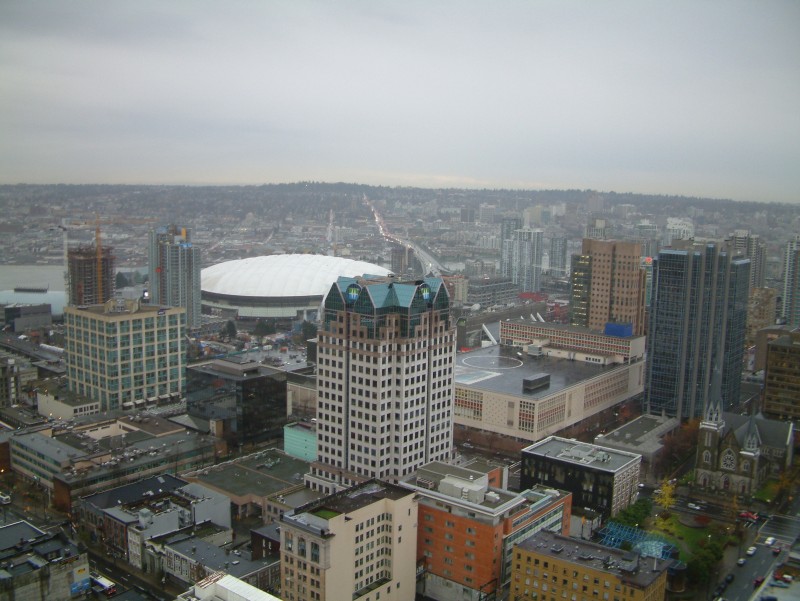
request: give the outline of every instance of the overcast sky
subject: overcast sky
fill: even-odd
[[[800,1],[551,1],[250,1],[0,1],[0,183],[137,183],[246,184],[308,180],[393,185],[508,188],[589,188],[604,191],[658,193],[783,202],[800,202]]]

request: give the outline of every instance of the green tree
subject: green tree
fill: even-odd
[[[272,333],[268,324],[264,319],[258,319],[255,325],[253,332],[255,336],[262,337]],[[272,329],[274,332],[274,325]]]
[[[117,272],[115,278],[115,289],[119,289],[127,287],[130,285],[127,277],[125,273],[121,272]]]
[[[317,335],[317,326],[309,321],[304,321],[301,327],[301,334],[304,340],[314,339]]]

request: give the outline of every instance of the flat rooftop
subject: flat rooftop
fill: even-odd
[[[579,442],[575,440],[551,436],[522,450],[523,457],[527,454],[556,459],[568,463],[584,466],[590,466],[594,469],[611,472],[616,472],[631,463],[641,461],[641,456],[632,452],[621,451],[608,447]]]
[[[655,452],[662,446],[661,436],[679,427],[680,419],[665,416],[649,415],[642,415],[618,428],[603,435],[599,435],[594,439],[597,445],[611,444],[623,445],[637,452]]]
[[[338,515],[352,513],[379,500],[386,499],[397,500],[416,493],[408,489],[392,484],[373,479],[363,483],[325,497],[309,504],[298,508],[291,516],[285,514],[283,519],[302,521],[302,514],[316,515],[324,519],[329,519]]]
[[[276,449],[268,449],[241,461],[224,463],[200,470],[194,476],[200,482],[206,484],[217,490],[236,496],[252,495],[266,497],[303,482],[304,474],[310,471],[310,463],[290,456]]]
[[[614,575],[639,588],[646,588],[655,582],[674,560],[638,557],[638,554],[575,538],[567,537],[548,531],[540,531],[518,544],[521,549],[575,565]]]
[[[533,400],[543,398],[592,378],[616,369],[627,369],[627,366],[611,366],[605,367],[593,364],[550,357],[530,357],[514,348],[496,345],[456,355],[455,378],[456,385],[497,393],[512,395]],[[550,376],[549,385],[529,392],[523,392],[523,380],[545,373]]]

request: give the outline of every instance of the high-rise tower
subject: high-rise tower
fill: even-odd
[[[786,321],[786,324],[792,327],[796,327],[800,326],[800,235],[795,235],[794,239],[789,241],[786,246],[784,254],[783,275],[782,315]]]
[[[728,245],[718,242],[697,243],[681,240],[675,242],[672,248],[662,249],[653,261],[653,285],[649,328],[647,342],[648,357],[646,403],[649,413],[688,418],[701,417],[707,408],[713,366],[718,365],[721,370],[721,409],[726,410],[739,402],[740,388],[747,310],[750,262],[733,251]]]
[[[736,252],[750,259],[751,264],[750,275],[750,289],[763,288],[765,284],[766,270],[766,246],[760,236],[753,234],[748,230],[735,230],[730,236],[731,242]]]
[[[312,488],[331,492],[371,478],[395,482],[430,461],[445,461],[450,457],[452,442],[452,418],[455,347],[455,329],[450,313],[450,299],[441,278],[428,278],[412,283],[397,283],[390,278],[376,279],[340,277],[327,294],[322,306],[323,322],[318,331],[317,409],[318,457],[306,479]]]
[[[186,326],[191,329],[201,327],[201,285],[200,279],[201,264],[200,249],[191,242],[190,230],[172,225],[155,229],[150,231],[149,258],[149,280],[151,303],[186,308]]]
[[[512,277],[512,269],[514,250],[514,232],[522,228],[522,219],[517,217],[506,217],[501,221],[500,239],[501,251],[500,272],[503,277]]]
[[[101,247],[99,251],[94,247],[83,246],[67,251],[67,279],[68,305],[77,306],[101,304],[114,297],[115,287],[115,259],[112,247]]]
[[[572,261],[572,303],[571,323],[598,331],[603,331],[606,323],[632,323],[633,335],[644,335],[645,310],[646,273],[641,264],[641,247],[639,243],[584,238],[581,255],[574,255]]]
[[[513,232],[512,245],[511,272],[510,276],[521,292],[538,292],[541,288],[541,281],[543,250],[543,230],[539,229],[521,228]]]

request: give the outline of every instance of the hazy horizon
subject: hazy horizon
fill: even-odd
[[[0,5],[0,178],[2,184],[254,185],[310,181],[432,188],[576,190],[789,203],[800,201],[800,35],[800,4],[792,1],[740,2],[557,1],[461,2],[226,2],[195,1],[112,3],[8,0]]]

